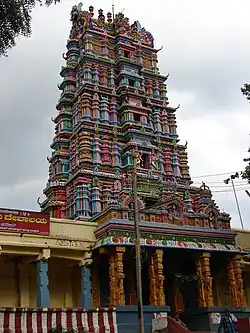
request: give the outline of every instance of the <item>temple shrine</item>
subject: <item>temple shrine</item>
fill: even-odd
[[[235,243],[236,232],[230,228],[230,215],[221,211],[213,199],[210,189],[203,183],[198,187],[193,186],[189,171],[187,152],[187,143],[181,144],[177,133],[176,114],[178,107],[171,106],[168,100],[166,82],[169,76],[160,74],[158,66],[158,55],[161,49],[156,49],[153,36],[137,21],[130,23],[123,13],[114,14],[110,12],[105,15],[100,8],[96,18],[92,5],[85,11],[80,4],[72,8],[71,17],[72,25],[67,45],[67,51],[63,56],[65,63],[60,72],[63,79],[58,88],[62,91],[57,105],[58,115],[51,120],[55,123],[55,136],[51,146],[53,152],[49,160],[49,178],[44,193],[47,199],[40,204],[41,210],[49,213],[52,218],[74,220],[80,224],[93,223],[98,225],[95,230],[95,244],[90,248],[91,296],[93,307],[136,306],[134,217],[132,175],[133,169],[133,155],[137,153],[137,188],[140,217],[143,305],[154,307],[156,313],[161,307],[169,307],[169,311],[186,314],[203,309],[227,307],[246,308],[246,304],[240,260],[244,253]]]

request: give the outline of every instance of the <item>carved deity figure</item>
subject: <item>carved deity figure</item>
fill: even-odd
[[[124,34],[130,29],[129,20],[128,18],[125,18],[123,13],[117,13],[114,20],[114,26],[115,24],[117,34]]]
[[[136,166],[137,168],[141,168],[142,166],[143,161],[142,158],[142,154],[138,149],[138,147],[137,147],[133,150],[132,155],[133,156],[131,157],[136,158]]]
[[[174,203],[169,205],[167,211],[168,219],[172,221],[176,219],[180,219],[180,211],[179,207],[175,204]]]
[[[71,20],[72,22],[76,22],[78,17],[78,10],[76,5],[75,4],[72,8],[71,13]]]
[[[211,229],[216,229],[216,216],[214,212],[213,211],[209,211],[208,215],[209,225]]]
[[[155,170],[158,169],[158,164],[157,166],[158,158],[155,152],[156,151],[152,151],[150,154],[150,168]]]
[[[129,220],[132,221],[134,220],[134,205],[131,201],[131,204],[130,202],[128,206],[129,208]]]

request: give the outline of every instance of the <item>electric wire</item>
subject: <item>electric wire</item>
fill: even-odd
[[[203,175],[191,177],[194,179],[209,177],[213,177],[227,175],[234,174],[236,172],[240,173],[242,171],[234,171],[230,172],[222,173],[214,174]]]

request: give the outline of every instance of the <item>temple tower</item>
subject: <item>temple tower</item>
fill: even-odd
[[[136,295],[134,277],[134,252],[132,166],[132,155],[137,152],[138,190],[141,227],[141,242],[146,253],[143,262],[143,281],[144,303],[156,306],[168,304],[179,311],[195,307],[212,307],[217,304],[214,296],[217,277],[223,261],[228,272],[228,282],[233,306],[244,306],[245,302],[238,256],[242,251],[235,246],[235,234],[230,227],[230,215],[221,212],[213,199],[211,191],[203,182],[200,188],[192,186],[187,157],[187,146],[179,143],[175,113],[179,109],[169,105],[166,86],[167,76],[161,75],[157,66],[158,51],[154,46],[153,36],[136,21],[132,24],[122,13],[116,14],[113,20],[111,13],[104,14],[100,8],[96,19],[92,5],[87,12],[80,5],[73,7],[71,15],[72,26],[67,44],[67,51],[63,56],[66,62],[61,70],[62,82],[58,87],[62,92],[57,105],[58,114],[54,120],[56,134],[51,146],[53,151],[49,161],[49,178],[44,193],[47,198],[41,205],[42,210],[50,213],[52,217],[74,219],[99,223],[95,233],[97,241],[92,253],[92,294],[94,306],[135,305]],[[187,281],[194,284],[189,288],[183,286]]]
[[[44,192],[47,198],[42,204],[42,209],[50,212],[53,217],[87,219],[102,211],[113,201],[117,199],[117,186],[121,187],[119,191],[119,198],[124,198],[132,187],[125,182],[130,176],[132,164],[131,154],[135,148],[140,150],[141,162],[139,166],[143,178],[152,181],[152,189],[159,180],[163,183],[177,179],[180,184],[191,184],[188,169],[186,147],[177,144],[178,138],[176,131],[175,108],[170,107],[166,95],[166,84],[167,76],[160,75],[157,65],[157,51],[154,47],[153,36],[136,21],[131,26],[128,19],[120,12],[113,21],[109,12],[105,18],[102,10],[98,10],[98,18],[94,19],[94,9],[91,5],[88,11],[81,11],[80,7],[74,6],[72,10],[72,27],[67,45],[67,53],[62,55],[66,62],[60,73],[64,80],[58,87],[62,92],[57,105],[58,115],[52,120],[55,124],[55,137],[51,146],[53,153],[48,160],[50,164],[50,173],[48,182]],[[159,193],[150,191],[149,201],[158,199]]]

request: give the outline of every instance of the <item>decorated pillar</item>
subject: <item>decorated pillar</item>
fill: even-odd
[[[214,305],[213,295],[212,288],[212,282],[213,278],[211,277],[210,266],[210,254],[209,252],[205,252],[198,256],[198,257],[196,261],[197,274],[198,280],[198,305],[200,308],[203,307],[213,307]]]
[[[108,81],[107,72],[107,68],[103,67],[102,66],[100,73],[100,84],[106,86],[107,86]]]
[[[117,106],[117,102],[115,97],[112,97],[110,101],[110,121],[114,123],[118,123],[118,117]]]
[[[160,98],[160,93],[159,84],[158,80],[155,80],[154,85],[154,98]]]
[[[162,83],[161,85],[160,83],[160,93],[161,99],[165,101],[166,99],[167,101],[167,93],[166,84]]]
[[[126,305],[125,304],[124,283],[124,278],[125,276],[123,270],[123,256],[125,251],[125,247],[115,247],[115,248],[111,253],[109,259],[109,267],[110,289],[110,306]]]
[[[99,96],[96,92],[93,97],[92,103],[92,107],[93,119],[95,121],[100,120],[101,116],[100,115],[100,105]]]
[[[162,127],[160,117],[160,111],[158,110],[154,110],[154,127],[156,132],[162,132]]]
[[[173,175],[173,171],[171,157],[171,151],[170,147],[164,147],[163,150],[163,156],[165,172],[167,176],[172,177]]]
[[[86,53],[91,53],[93,48],[92,45],[93,47],[92,42],[92,36],[87,34],[85,36],[84,44],[84,48]]]
[[[81,290],[80,303],[80,307],[87,308],[92,308],[92,302],[91,283],[91,273],[90,266],[92,262],[91,258],[86,258],[79,263],[79,264],[81,272]]]
[[[116,87],[115,86],[115,78],[114,69],[112,68],[110,68],[109,73],[109,83],[108,85],[112,88]]]
[[[102,211],[102,203],[100,197],[100,183],[98,178],[97,177],[93,178],[93,179],[91,195],[91,203],[92,213],[94,214],[98,213]]]
[[[162,132],[165,134],[169,133],[169,128],[167,115],[167,111],[165,110],[163,110],[161,116],[162,128]]]
[[[109,104],[108,98],[104,97],[102,97],[101,102],[101,118],[105,123],[109,123],[110,119],[110,115]]]
[[[89,189],[87,184],[83,184],[82,187],[82,213],[84,217],[89,217],[90,215],[90,206],[89,193]]]
[[[93,83],[98,85],[99,84],[100,74],[99,70],[99,66],[98,64],[94,64],[92,68],[93,75],[92,79]]]
[[[111,189],[108,187],[104,187],[102,191],[102,198],[103,206],[103,210],[107,208],[108,207],[108,203],[110,202],[111,193]]]
[[[120,160],[120,154],[119,143],[118,145],[117,141],[113,141],[112,144],[112,165],[115,166],[119,167],[121,165]]]
[[[82,100],[83,117],[86,119],[90,119],[91,121],[92,116],[91,99],[91,95],[86,93],[84,93]]]
[[[91,64],[87,63],[86,63],[83,70],[84,81],[87,82],[92,82],[92,69]]]
[[[180,178],[182,177],[180,170],[180,166],[178,153],[176,149],[174,149],[172,155],[172,160],[173,172],[175,177]]]
[[[187,156],[187,152],[185,150],[181,150],[180,152],[179,150],[180,164],[181,174],[183,179],[187,181],[190,181],[191,179],[189,172],[188,160]]]
[[[109,139],[105,134],[102,139],[102,161],[103,165],[111,165],[111,155],[109,141]]]
[[[173,135],[177,135],[177,128],[175,116],[172,112],[172,115],[170,112],[169,117],[169,125],[170,133]]]
[[[101,140],[98,136],[98,134],[95,134],[95,136],[93,140],[93,163],[96,164],[101,164]]]
[[[84,133],[80,133],[79,138],[80,144],[79,144],[80,162],[92,162],[92,139],[88,133],[82,132]]]
[[[147,94],[149,97],[153,97],[153,85],[151,80],[147,80],[146,88],[147,92]]]
[[[157,249],[152,252],[151,253],[149,267],[150,290],[150,305],[155,306],[165,306],[165,297],[164,288],[163,261],[163,250],[161,249]]]
[[[230,256],[228,263],[228,276],[229,288],[231,296],[231,303],[233,307],[245,307],[247,306],[246,301],[246,299],[244,291],[242,275],[242,271],[240,266],[240,262],[241,256],[239,255],[235,255],[231,257]]]

